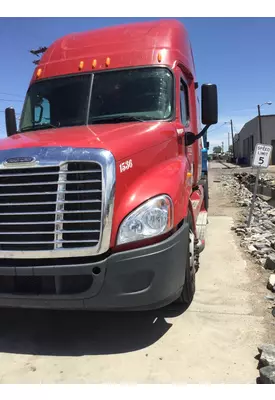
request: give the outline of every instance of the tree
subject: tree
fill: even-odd
[[[223,151],[222,150],[221,146],[215,146],[213,149],[213,153],[218,154],[219,154]]]

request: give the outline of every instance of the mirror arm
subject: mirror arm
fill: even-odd
[[[193,134],[195,133],[190,132],[186,132],[185,139],[186,146],[188,146],[192,145],[195,141],[199,139],[206,133],[208,129],[211,125],[206,125],[198,135]]]

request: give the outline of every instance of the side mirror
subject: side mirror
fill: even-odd
[[[17,133],[17,126],[16,121],[15,112],[14,108],[10,107],[8,108],[6,108],[5,112],[6,126],[7,136],[9,137]]]
[[[218,121],[218,105],[217,86],[213,84],[203,84],[202,86],[201,95],[202,113],[201,111],[202,117],[202,123],[205,125],[209,126],[217,123]]]
[[[203,84],[202,87],[202,93],[201,95],[202,99],[201,104],[202,102],[202,123],[205,125],[199,134],[196,135],[192,132],[186,132],[185,137],[185,145],[190,146],[206,134],[209,127],[210,126],[218,122],[218,111],[217,86],[213,84]],[[207,150],[209,147],[209,142],[207,145]]]
[[[210,145],[208,141],[206,143],[206,149],[209,150],[209,145]]]

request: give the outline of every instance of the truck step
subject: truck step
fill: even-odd
[[[206,211],[201,211],[198,216],[196,223],[196,228],[198,244],[197,245],[199,252],[203,251],[203,250],[205,246],[205,239],[206,229],[208,221],[208,215]]]
[[[200,253],[204,250],[205,246],[205,241],[203,240],[198,240],[197,245],[196,243],[196,247],[199,254]]]

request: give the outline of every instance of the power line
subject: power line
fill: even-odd
[[[24,98],[24,96],[16,94],[9,93],[5,92],[0,92],[0,95],[14,96],[17,97]]]
[[[24,100],[12,99],[6,99],[0,98],[0,102],[1,101],[11,102],[9,101],[13,102],[19,102],[24,103]]]
[[[215,130],[220,128],[226,124],[227,123],[222,123],[221,125],[217,126],[211,130],[207,132],[209,133],[213,132]]]
[[[5,110],[0,110],[1,113],[5,113]],[[16,113],[16,115],[22,115],[20,113]]]

